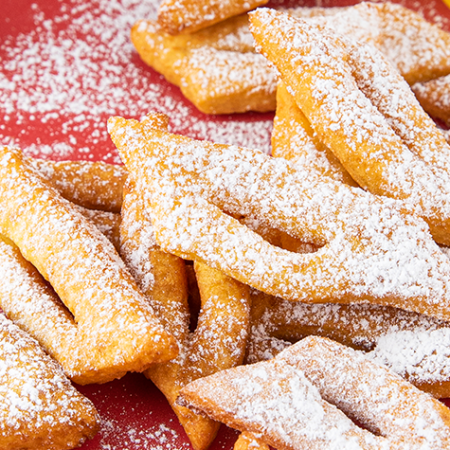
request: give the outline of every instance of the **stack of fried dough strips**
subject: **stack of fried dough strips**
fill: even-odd
[[[180,87],[184,96],[192,102],[201,111],[208,114],[223,114],[250,111],[271,111],[275,109],[276,76],[263,57],[254,52],[253,43],[248,28],[248,19],[246,15],[240,15],[191,34],[174,36],[165,33],[154,20],[141,20],[134,25],[131,32],[132,41],[142,59],[150,66],[164,75],[167,80]]]
[[[180,87],[184,95],[202,112],[216,114],[249,111],[266,111],[275,109],[276,83],[275,73],[255,52],[246,15],[241,15],[220,22],[196,32],[175,36],[170,35],[156,21],[144,20],[137,22],[131,33],[133,43],[143,60],[173,83]],[[294,8],[289,10],[290,14],[300,17],[316,17],[318,21],[342,34],[350,36],[358,41],[372,44],[380,50],[413,88],[424,108],[431,114],[448,123],[450,111],[449,107],[450,35],[422,18],[419,14],[401,6],[388,3],[365,3],[345,8]]]
[[[1,306],[5,313],[40,342],[49,354],[59,361],[70,378],[81,384],[105,382],[124,375],[127,371],[143,371],[152,363],[166,361],[178,355],[175,339],[165,331],[112,245],[91,222],[81,215],[75,206],[60,196],[21,155],[20,151],[5,147],[1,149],[0,203],[1,261],[3,280],[0,289]]]
[[[409,284],[393,288],[392,283],[405,282],[404,274],[392,277],[393,265],[379,276],[372,276],[378,269],[375,256],[370,251],[384,253],[379,263],[382,267],[389,251],[385,241],[382,248],[378,247],[381,241],[399,238],[392,235],[400,230],[403,239],[409,234],[406,230],[412,227],[410,237],[391,250],[396,253],[395,268],[404,267],[412,255],[417,258],[407,273],[417,263],[424,269],[422,249],[429,252],[430,273],[435,274],[448,265],[448,261],[417,219],[406,215],[400,202],[378,199],[357,189],[302,170],[285,162],[249,150],[196,141],[168,133],[158,116],[152,115],[140,122],[116,118],[110,119],[109,130],[135,183],[140,184],[141,200],[151,217],[156,240],[166,251],[197,262],[204,262],[261,290],[294,300],[323,302],[327,295],[334,296],[334,301],[350,302],[371,300],[376,304],[392,305],[448,320],[445,307],[439,313],[435,308],[437,302],[414,298],[395,300],[395,294],[416,291],[418,279],[428,285],[426,297],[437,284],[429,279],[430,284],[418,275],[411,278]],[[336,249],[326,256],[325,249],[333,243],[325,240],[326,222],[330,220],[328,193],[341,199],[337,214],[338,222],[347,216],[343,205],[351,204],[352,214],[359,201],[363,204],[365,214],[375,213],[352,225],[351,229],[363,234],[364,222],[372,224],[370,239],[377,243],[373,246],[356,242],[354,233],[351,239],[353,252],[364,251],[364,259],[370,260],[370,268],[364,269],[362,260],[358,258],[358,273],[370,272],[374,287],[380,288],[380,281],[391,277],[387,283],[392,290],[383,294],[369,295],[367,289],[368,279],[355,289],[355,278],[343,281],[341,293],[334,291],[344,275],[328,272],[331,283],[324,286],[325,268],[316,269],[313,262],[316,256],[318,264],[328,256],[328,270],[337,254],[349,258],[351,253]],[[300,255],[274,248],[229,215],[222,213],[218,207],[249,224],[260,210],[264,211],[262,222],[268,227],[292,234],[316,246],[316,254]],[[264,448],[265,442],[254,443],[252,435],[242,435],[236,448],[249,446],[251,442]],[[404,313],[411,327],[425,319],[420,314]],[[322,227],[317,229],[299,211],[308,211]],[[442,271],[440,299],[445,298],[446,278]],[[402,253],[415,249],[401,263],[397,261],[399,247]],[[430,328],[447,328],[445,323],[430,319]],[[321,210],[313,210],[315,194],[320,198]],[[346,238],[335,235],[334,239],[342,245]],[[294,268],[283,262],[282,257],[294,262]],[[373,223],[381,217],[384,225],[379,227]],[[301,199],[294,194],[302,191]],[[276,204],[282,213],[274,211]],[[385,229],[390,222],[394,228]],[[288,208],[282,201],[290,202]],[[417,244],[422,250],[417,254]],[[388,314],[386,308],[380,313]]]
[[[365,352],[367,356],[379,363],[385,365],[422,390],[431,394],[437,398],[448,398],[450,394],[450,365],[449,361],[450,323],[427,316],[395,308],[378,305],[307,304],[291,302],[256,291],[254,295],[251,321],[252,327],[250,339],[247,350],[247,363],[253,363],[272,358],[291,344],[311,335],[324,336],[346,345]]]
[[[286,341],[295,341],[309,334],[322,334],[358,348],[372,349],[377,360],[386,363],[415,384],[439,397],[448,396],[448,369],[445,362],[447,353],[445,347],[448,340],[448,325],[420,315],[412,315],[384,307],[329,305],[310,307],[302,305],[290,305],[283,301],[269,299],[262,302],[253,321],[255,325],[249,358],[254,361],[271,357],[287,345]],[[277,109],[272,140],[272,152],[274,156],[286,158],[314,172],[351,185],[356,184],[336,157],[320,138],[320,133],[314,130],[292,95],[287,90],[284,82],[280,80],[277,93]],[[407,144],[414,140],[414,146],[436,153],[434,164],[438,166],[437,158],[445,159],[448,149],[435,126],[421,110],[404,83],[392,76],[392,72],[384,62],[384,78],[376,77],[384,83],[384,89],[372,92],[372,97],[377,97],[384,103],[379,108],[394,127]],[[357,83],[364,83],[364,79],[360,74]],[[367,73],[382,73],[379,68]],[[267,303],[271,302],[280,305],[280,309]],[[358,69],[357,65],[352,68],[353,74]]]
[[[319,22],[297,19],[285,14],[262,8],[252,16],[252,30],[261,51],[276,65],[282,76],[284,82],[294,95],[295,101],[319,138],[334,154],[357,183],[374,194],[400,199],[409,213],[419,215],[427,222],[436,241],[445,245],[449,245],[450,209],[450,169],[449,165],[450,149],[442,134],[419,105],[406,82],[378,51],[371,46],[357,45],[326,28]],[[310,41],[321,42],[317,45],[311,45]]]
[[[153,365],[145,373],[165,395],[178,417],[195,450],[204,450],[211,444],[218,430],[219,423],[197,415],[188,409],[177,405],[175,401],[182,387],[194,380],[243,363],[249,327],[250,307],[250,298],[249,287],[200,262],[194,262],[195,275],[200,295],[201,307],[195,332],[189,333],[190,318],[185,264],[181,258],[162,251],[157,244],[153,234],[152,221],[144,202],[145,193],[140,181],[131,174],[127,182],[122,210],[121,237],[121,254],[164,326],[177,340],[180,351],[178,358],[164,364]],[[151,121],[145,122],[147,127],[167,128],[167,119],[162,116],[154,116]]]
[[[92,438],[99,429],[99,417],[92,403],[78,392],[64,375],[61,367],[44,352],[39,344],[2,315],[0,315],[0,358],[1,362],[0,385],[0,447],[4,450],[31,449],[65,450],[80,446],[86,439]]]

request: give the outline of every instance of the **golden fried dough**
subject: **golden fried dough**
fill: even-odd
[[[294,99],[287,89],[284,83],[280,80],[277,87],[277,104],[273,127],[271,142],[272,146],[272,156],[284,158],[302,166],[308,170],[314,171],[318,174],[329,177],[352,186],[358,186],[336,157],[322,142],[317,136],[313,130],[308,120],[297,105]]]
[[[448,126],[450,126],[450,75],[434,79],[424,83],[417,83],[412,86],[412,88],[418,100],[424,109],[426,111],[432,116],[441,120]]]
[[[257,433],[264,442],[281,449],[351,449],[356,448],[405,449],[447,449],[450,441],[450,412],[442,403],[422,392],[386,368],[372,362],[356,351],[328,339],[312,336],[288,348],[272,360],[232,369],[195,381],[183,388],[178,402],[242,431]],[[349,418],[356,421],[365,429],[358,428]]]
[[[0,359],[2,368],[0,378],[0,446],[1,450],[36,450],[40,449],[53,450],[65,450],[80,446],[85,440],[93,437],[99,429],[100,423],[99,417],[92,403],[75,389],[64,375],[59,365],[43,351],[35,340],[30,337],[2,315],[0,315]]]
[[[68,360],[66,365],[72,368],[71,377],[79,383],[104,382],[121,376],[130,371],[144,371],[151,363],[166,361],[177,355],[177,348],[174,338],[164,330],[110,242],[66,200],[44,182],[37,173],[23,161],[20,151],[3,147],[0,151],[1,168],[0,183],[0,232],[16,244],[23,256],[32,263],[52,286],[70,312],[67,323],[70,329],[76,328],[75,339],[72,333],[65,335],[65,355]],[[29,332],[34,335],[41,333],[52,339],[54,331],[47,326],[43,328],[29,315],[27,325]],[[18,302],[14,307],[22,308]]]
[[[185,39],[181,36],[172,37],[162,32],[153,21],[139,21],[132,29],[131,36],[134,45],[144,61],[167,78],[172,83],[179,86],[185,96],[201,111],[208,114],[224,114],[254,110],[261,112],[275,110],[276,75],[264,58],[249,49],[249,45],[245,39],[238,45],[239,52],[233,49],[234,37],[242,27],[241,21],[234,25],[235,21],[226,28],[232,30],[229,35],[222,33],[219,28],[217,33],[203,30]],[[244,24],[248,28],[246,17]]]
[[[389,61],[400,73],[410,85],[434,79],[450,73],[450,34],[435,24],[428,22],[418,13],[398,4],[387,2],[380,3],[368,2],[363,2],[352,7],[340,8],[295,8],[288,10],[291,15],[307,18],[316,17],[308,20],[318,25],[326,27],[341,35],[350,37],[361,44],[367,43],[377,47]]]
[[[268,445],[264,443],[253,434],[246,432],[242,432],[239,436],[234,445],[233,450],[270,450]]]
[[[27,163],[37,169],[43,178],[49,182],[63,197],[83,207],[96,210],[100,210],[119,213],[121,208],[123,187],[127,174],[123,167],[99,162],[77,161],[62,161],[58,162],[54,161],[30,158],[26,158]]]
[[[88,209],[77,205],[76,207],[79,212],[93,223],[108,239],[114,246],[117,251],[121,250],[120,249],[120,228],[121,218],[120,214],[115,213],[106,211]]]
[[[180,87],[184,95],[203,112],[211,114],[223,114],[253,110],[262,112],[275,109],[276,74],[259,58],[246,53],[255,53],[251,35],[248,28],[247,14],[233,17],[193,33],[173,36],[165,32],[163,28],[154,21],[142,20],[136,23],[131,32],[132,40],[142,59],[170,81]],[[352,37],[358,41],[376,46],[400,72],[410,84],[420,81],[427,81],[450,73],[450,35],[407,8],[387,2],[382,4],[366,3],[344,8],[292,8],[289,13],[298,17],[309,18],[322,26],[334,29],[337,33]]]
[[[424,222],[418,218],[402,214],[399,210],[399,203],[389,199],[383,199],[328,179],[321,179],[280,158],[272,158],[258,151],[194,140],[144,126],[148,118],[141,122],[112,117],[109,122],[109,131],[129,172],[147,186],[146,207],[151,213],[156,239],[163,249],[187,259],[202,261],[255,288],[292,301],[322,302],[369,302],[399,307],[448,320],[448,272],[450,263],[432,239]],[[281,230],[306,242],[321,246],[317,253],[297,254],[273,246],[223,211],[242,216],[258,217],[272,228]]]
[[[400,199],[411,214],[417,214],[426,220],[436,241],[445,245],[450,239],[450,148],[439,131],[417,102],[406,83],[374,48],[361,45],[357,46],[311,22],[293,18],[289,15],[266,9],[261,9],[251,14],[252,28],[255,38],[263,53],[276,65],[289,89],[295,93],[296,102],[322,141],[330,148],[357,183],[374,194]]]
[[[339,409],[322,399],[317,389],[305,376],[302,371],[282,360],[273,360],[222,371],[208,377],[194,381],[182,389],[178,402],[238,430],[257,434],[262,441],[279,450],[330,450],[359,449],[363,450],[388,448],[386,438],[371,433],[358,427]]]
[[[310,305],[290,302],[268,296],[260,292],[254,291],[252,305],[252,331],[247,350],[247,362],[255,362],[272,358],[291,344],[311,335],[327,337],[346,345],[367,352],[370,358],[386,366],[422,390],[427,392],[438,398],[446,398],[450,396],[450,366],[449,362],[450,324],[422,315],[385,306],[364,304],[357,305],[323,304]]]
[[[150,216],[144,207],[140,182],[131,174],[127,183],[125,190],[121,229],[121,253],[164,326],[177,340],[180,350],[179,357],[165,364],[153,364],[145,373],[165,395],[178,417],[195,449],[204,450],[211,444],[217,433],[220,424],[198,415],[174,403],[182,386],[194,379],[243,363],[249,327],[249,316],[250,312],[248,287],[202,264],[196,264],[195,269],[201,300],[201,309],[198,319],[198,323],[194,333],[189,333],[189,315],[187,299],[187,281],[184,264],[180,258],[162,251],[158,246],[154,238]],[[147,125],[165,128],[167,124],[156,115]]]
[[[317,388],[324,399],[336,406],[352,419],[356,420],[369,430],[388,439],[392,448],[436,449],[447,449],[450,444],[450,410],[437,400],[422,392],[386,368],[371,361],[361,354],[349,348],[328,339],[311,336],[290,347],[275,357],[302,371],[310,382]]]
[[[166,32],[175,35],[179,33],[191,33],[214,24],[222,21],[231,17],[239,15],[257,7],[267,3],[268,0],[162,0],[158,13],[158,22]]]

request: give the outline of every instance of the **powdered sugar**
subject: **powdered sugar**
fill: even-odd
[[[379,304],[386,295],[394,306],[410,309],[414,306],[406,298],[427,298],[429,309],[421,312],[441,318],[446,314],[442,306],[447,290],[445,268],[449,263],[432,240],[421,221],[397,215],[395,202],[391,200],[378,201],[374,196],[332,181],[322,180],[280,158],[271,158],[261,153],[238,147],[217,145],[204,141],[196,141],[145,127],[145,123],[114,118],[110,122],[110,130],[114,141],[120,150],[129,172],[147,186],[146,207],[150,208],[156,237],[162,248],[189,259],[199,259],[260,290],[292,300],[322,303],[332,298],[341,302],[372,300]],[[262,218],[271,228],[282,230],[305,241],[325,246],[315,253],[300,255],[273,246],[229,216],[220,211],[219,207],[229,213]],[[364,243],[355,251],[350,249],[357,234]],[[326,266],[321,262],[324,255],[328,256]],[[424,279],[423,273],[434,274]],[[144,163],[135,156],[145,157]]]
[[[384,367],[368,360],[363,354],[324,338],[311,337],[303,340],[279,354],[276,359],[280,359],[297,368],[304,371],[305,375],[318,389],[323,398],[336,406],[354,419],[358,420],[370,430],[396,442],[404,442],[399,448],[428,450],[448,448],[450,441],[450,415],[448,409],[434,399],[420,391]]]
[[[130,26],[139,19],[156,16],[157,0],[144,2],[133,0],[97,0],[87,3],[82,0],[67,0],[51,18],[34,5],[33,15],[35,28],[27,33],[6,37],[1,44],[0,81],[0,142],[19,145],[30,154],[62,159],[75,158],[88,159],[100,155],[106,161],[119,163],[117,153],[106,134],[106,119],[113,114],[144,114],[151,110],[157,110],[172,116],[172,129],[221,142],[235,142],[268,151],[271,131],[271,116],[254,117],[247,121],[229,117],[212,119],[199,113],[167,83],[140,62],[129,39]]]
[[[84,441],[87,436],[95,433],[97,414],[91,403],[74,389],[57,363],[47,356],[35,341],[2,315],[0,315],[1,342],[0,385],[1,406],[0,411],[0,433],[6,440],[6,444],[21,446],[49,445],[53,442],[58,447],[76,445]]]
[[[301,371],[283,361],[271,361],[224,371],[210,377],[201,379],[187,386],[182,392],[182,402],[189,404],[238,429],[259,433],[263,436],[263,441],[277,448],[287,448],[295,450],[306,448],[317,450],[322,448],[355,450],[363,448],[372,449],[381,449],[385,443],[383,438],[376,437],[357,427],[340,411],[323,400],[314,385],[307,380]]]

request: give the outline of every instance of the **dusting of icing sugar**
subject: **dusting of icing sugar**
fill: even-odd
[[[259,292],[254,315],[247,360],[253,362],[272,358],[286,347],[308,335],[324,336],[369,352],[367,355],[379,363],[385,365],[403,377],[414,383],[438,383],[450,380],[449,345],[450,328],[447,323],[426,316],[392,308],[366,304],[356,305],[325,304],[311,305],[290,302],[279,299],[262,298]]]
[[[328,339],[316,337],[309,337],[283,351],[276,357],[304,372],[306,377],[317,388],[324,399],[335,405],[350,417],[357,420],[370,430],[395,441],[405,443],[399,448],[436,449],[447,449],[450,442],[449,412],[441,403],[416,388],[386,368],[371,361],[362,354]]]
[[[444,121],[448,125],[450,126],[450,74],[445,77],[441,77],[426,83],[417,83],[412,86],[414,92],[420,100],[425,102],[429,109],[430,114]]]
[[[450,366],[448,363],[450,356],[450,329],[446,328],[441,328],[433,330],[418,328],[418,329],[390,332],[380,337],[374,350],[367,354],[371,359],[390,368],[401,376],[405,377],[412,382],[431,383],[448,381],[450,377]]]
[[[268,9],[261,9],[252,14],[255,24],[251,28],[263,54],[276,64],[283,76],[284,81],[295,91],[296,100],[312,125],[326,145],[332,150],[357,182],[375,194],[401,199],[410,211],[424,218],[430,224],[435,238],[443,234],[442,229],[450,216],[450,203],[447,196],[450,191],[450,176],[435,164],[434,149],[419,155],[425,160],[415,156],[388,124],[385,118],[358,87],[359,68],[348,63],[347,47],[340,37],[311,19],[303,20]],[[441,148],[448,154],[448,146],[436,128],[436,135],[441,141]],[[433,160],[433,168],[428,167],[427,159]],[[372,51],[366,51],[366,55],[372,55]],[[279,55],[289,55],[288,59]],[[429,141],[428,136],[423,141]],[[439,225],[433,225],[439,220]]]
[[[100,433],[101,437],[99,444],[99,450],[122,450],[125,448],[145,450],[189,450],[192,448],[190,444],[184,442],[180,444],[178,432],[162,423],[153,424],[149,428],[148,424],[143,425],[138,423],[131,427],[123,427],[122,421],[112,417],[110,418],[106,416],[102,420]]]
[[[361,299],[376,298],[378,304],[386,294],[390,297],[419,296],[428,302],[428,314],[443,318],[447,315],[441,306],[447,291],[445,268],[450,263],[429,236],[424,223],[410,217],[398,215],[395,200],[378,200],[372,195],[336,182],[322,180],[280,158],[272,158],[258,152],[238,147],[215,145],[205,141],[196,141],[155,130],[140,131],[140,124],[130,121],[117,136],[113,132],[120,119],[110,120],[111,134],[122,154],[129,171],[146,182],[151,195],[145,200],[151,211],[157,239],[162,248],[190,259],[198,258],[260,290],[292,300],[324,302],[328,296],[338,295],[341,302],[346,295]],[[272,246],[231,217],[223,213],[218,207],[232,214],[263,218],[271,229],[279,229],[308,242],[327,244],[315,253],[301,255]],[[362,241],[358,252],[350,249],[356,234]],[[145,163],[133,159],[136,154],[145,155]],[[325,253],[330,256],[325,267],[320,262]],[[401,308],[411,309],[411,302],[401,301]],[[434,274],[424,279],[424,273]],[[346,238],[347,233],[352,235],[351,239]]]
[[[219,98],[223,97],[236,91],[237,86],[243,85],[247,89],[241,94],[248,93],[255,95],[264,95],[270,98],[275,93],[277,77],[275,72],[269,68],[267,60],[261,55],[252,52],[242,53],[232,51],[218,50],[211,48],[199,48],[191,51],[188,61],[184,69],[187,73],[182,79],[182,86],[193,90],[197,98],[208,98],[212,93]]]
[[[37,436],[42,446],[42,434],[48,440],[47,445],[55,438],[59,438],[58,434],[66,427],[66,431],[70,434],[70,428],[80,428],[80,441],[84,442],[83,433],[90,434],[87,430],[83,432],[83,428],[95,428],[94,422],[98,419],[95,410],[91,402],[78,393],[64,375],[59,365],[44,353],[37,343],[4,316],[0,315],[1,342],[0,381],[0,395],[1,399],[0,416],[0,434],[8,438],[7,443],[14,443],[9,440],[17,437],[17,447],[26,442],[33,435]],[[65,445],[75,445],[79,442],[70,442]],[[57,436],[52,436],[54,430]]]
[[[166,339],[167,335],[157,320],[151,307],[138,289],[111,243],[73,207],[49,187],[45,186],[35,172],[21,162],[20,152],[3,148],[0,160],[0,166],[2,174],[0,190],[2,218],[0,225],[2,232],[17,244],[24,256],[34,264],[52,285],[76,318],[77,325],[77,342],[69,340],[66,352],[69,370],[72,369],[71,376],[85,376],[93,367],[101,373],[104,366],[109,367],[104,376],[115,378],[114,371],[123,375],[128,369],[123,369],[123,364],[141,367],[141,359],[159,352],[157,343]],[[29,228],[25,217],[32,217],[33,229]],[[89,355],[80,354],[87,345],[90,349]],[[110,347],[110,352],[105,352],[105,340]],[[48,304],[49,300],[43,299],[42,304]],[[27,327],[32,330],[32,319]],[[6,224],[7,218],[15,224]],[[59,342],[52,342],[52,346],[57,346]],[[17,216],[15,221],[10,214]],[[45,333],[45,329],[38,331]],[[71,350],[73,344],[76,348]]]
[[[48,17],[35,4],[33,11],[35,28],[29,32],[5,37],[0,46],[0,142],[22,147],[28,154],[41,157],[91,159],[101,156],[103,160],[116,163],[120,161],[106,131],[106,120],[110,115],[119,114],[127,115],[144,114],[151,110],[163,112],[171,117],[174,130],[220,142],[231,143],[229,139],[240,144],[269,151],[272,115],[256,117],[244,121],[239,117],[212,118],[199,113],[159,76],[139,62],[129,38],[129,31],[134,22],[142,18],[155,17],[159,1],[153,0],[145,2],[131,0],[97,0],[87,3],[82,0],[67,0],[54,16]],[[33,134],[38,127],[40,133],[33,139]]]
[[[140,287],[144,292],[151,291],[155,281],[152,269],[152,264],[150,258],[150,252],[159,248],[156,241],[151,223],[150,217],[146,217],[145,211],[142,207],[142,202],[135,190],[128,190],[125,196],[122,210],[121,237],[121,255]]]
[[[289,448],[299,450],[305,448],[319,449],[321,448],[354,450],[364,448],[379,449],[383,448],[384,440],[356,427],[343,413],[333,406],[323,401],[314,385],[307,380],[302,372],[280,360],[254,364],[220,372],[215,375],[198,380],[187,387],[181,394],[187,403],[213,413],[216,419],[221,420],[236,428],[258,433],[264,441],[277,448]]]

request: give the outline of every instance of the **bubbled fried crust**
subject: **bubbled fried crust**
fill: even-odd
[[[99,428],[99,417],[92,403],[75,389],[64,375],[59,365],[42,351],[39,344],[2,315],[0,315],[0,357],[2,369],[0,379],[0,446],[1,450],[33,449],[63,450],[77,447],[95,435]]]

